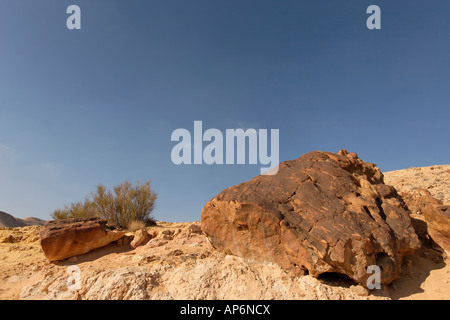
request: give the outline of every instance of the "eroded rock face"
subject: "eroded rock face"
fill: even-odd
[[[401,270],[401,263],[404,256],[416,250],[419,246],[419,240],[411,224],[411,220],[402,200],[394,188],[383,183],[383,175],[374,164],[364,162],[358,158],[356,154],[341,150],[338,154],[317,151],[306,154],[296,160],[283,162],[280,166],[277,174],[270,176],[260,175],[249,181],[225,190],[206,204],[202,211],[201,218],[202,229],[208,236],[213,246],[220,250],[242,257],[276,263],[285,269],[297,273],[308,272],[315,277],[326,272],[335,272],[346,275],[365,286],[368,278],[367,267],[374,264],[381,268],[381,284],[387,284],[397,278]]]
[[[450,206],[443,205],[443,202],[433,197],[427,189],[418,189],[412,192],[406,192],[401,194],[407,206],[412,213],[424,215],[427,226],[427,232],[436,244],[438,244],[449,256],[450,252]]]
[[[63,260],[75,256],[84,254],[93,250],[104,246],[123,237],[125,233],[120,231],[108,230],[106,226],[107,221],[100,218],[74,218],[70,219],[53,220],[46,222],[40,233],[40,241],[44,254],[50,261]]]

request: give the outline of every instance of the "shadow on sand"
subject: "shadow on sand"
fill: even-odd
[[[408,297],[415,294],[424,292],[423,285],[425,281],[433,270],[438,270],[443,268],[446,266],[446,262],[444,250],[441,248],[428,236],[427,225],[424,221],[418,219],[412,218],[412,222],[422,244],[422,247],[413,254],[409,256],[405,257],[401,276],[388,286],[391,298],[395,300]]]
[[[412,219],[413,224],[416,231],[423,246],[413,254],[405,257],[403,263],[400,277],[388,286],[382,286],[381,290],[370,290],[370,295],[381,297],[388,297],[394,300],[411,297],[411,295],[424,292],[423,285],[425,281],[433,270],[443,269],[446,266],[444,250],[431,240],[427,231],[427,225],[424,221],[417,219]],[[348,277],[334,273],[325,273],[317,277],[321,282],[328,285],[345,288],[349,288],[357,283]]]

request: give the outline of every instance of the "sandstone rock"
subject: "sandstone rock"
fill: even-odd
[[[169,235],[165,234],[164,235],[163,233],[161,238],[164,240],[173,240],[173,237]]]
[[[272,263],[252,261],[232,256],[223,256],[215,252],[206,258],[193,261],[192,259],[182,259],[178,256],[172,257],[165,255],[163,264],[161,258],[150,255],[145,256],[123,255],[126,259],[121,261],[123,265],[127,261],[128,266],[105,265],[101,268],[96,267],[80,266],[79,288],[75,290],[67,288],[68,274],[66,267],[56,266],[50,270],[40,272],[27,282],[20,292],[20,299],[47,300],[51,299],[114,300],[128,300],[139,299],[166,300],[170,299],[183,300],[234,300],[238,299],[261,300],[284,300],[303,299],[307,300],[330,299],[336,300],[353,299],[387,299],[389,296],[377,297],[372,295],[368,296],[360,296],[349,288],[326,284],[310,276],[306,276],[299,278],[291,277],[281,268],[277,265]]]
[[[159,238],[157,238],[149,241],[145,246],[147,248],[154,248],[166,245],[169,242]]]
[[[156,283],[157,276],[149,272],[145,269],[137,267],[125,267],[105,270],[99,273],[94,271],[85,270],[81,273],[79,289],[75,290],[68,290],[67,283],[68,276],[66,270],[55,273],[51,272],[47,273],[42,280],[29,286],[24,287],[20,295],[21,299],[28,299],[33,298],[59,300],[75,300],[80,297],[84,300],[136,300],[149,299],[149,293]]]
[[[127,245],[131,245],[131,243],[134,239],[134,237],[133,235],[129,235],[125,234],[123,237],[116,241],[116,244],[118,247],[122,247]]]
[[[134,249],[135,248],[141,245],[145,245],[151,238],[151,235],[148,234],[146,230],[142,229],[141,230],[137,230],[135,233],[133,241],[132,240],[131,245]]]
[[[336,154],[316,151],[306,154],[296,160],[283,162],[276,175],[260,175],[249,181],[225,190],[206,204],[201,213],[201,227],[213,246],[222,251],[246,258],[277,263],[285,269],[299,274],[307,272],[315,277],[326,272],[334,272],[346,275],[364,286],[368,278],[367,267],[371,265],[378,265],[381,269],[381,284],[388,284],[398,277],[401,271],[401,263],[404,256],[415,251],[420,244],[402,200],[394,188],[383,183],[383,175],[374,164],[364,162],[358,158],[356,154],[342,150]]]
[[[158,258],[154,255],[137,255],[132,258],[133,263],[134,262],[137,262],[139,265],[151,262],[157,259]]]
[[[94,283],[86,285],[87,292],[80,291],[82,292],[87,300],[138,300],[149,299],[149,291],[155,286],[158,276],[144,269],[126,267],[126,268],[107,270],[100,274],[93,282]]]
[[[39,226],[27,226],[25,227],[4,228],[0,228],[0,243],[16,243],[20,242],[25,243],[33,243],[39,241],[39,236],[35,234],[38,234],[41,227]]]
[[[157,237],[158,233],[157,231],[154,231],[150,233],[152,239]]]
[[[450,206],[443,205],[443,202],[433,197],[427,189],[418,189],[410,193],[406,192],[401,194],[409,210],[414,213],[420,212],[425,218],[428,233],[435,243],[438,244],[449,256],[450,250]]]
[[[450,254],[450,206],[439,206],[432,208],[426,208],[424,212],[428,226],[429,226],[428,231],[432,239],[446,252],[448,257]]]
[[[350,288],[356,295],[361,296],[368,296],[369,294],[368,289],[360,285],[352,285]]]
[[[77,255],[81,255],[93,250],[104,246],[123,237],[125,232],[111,230],[107,230],[106,225],[107,221],[100,218],[75,218],[71,219],[53,220],[47,222],[42,228],[40,235],[40,241],[44,254],[50,261],[63,260]]]
[[[431,206],[439,206],[443,204],[439,199],[434,198],[428,190],[421,188],[410,192],[401,192],[400,194],[410,212],[414,214],[423,214],[424,207]]]
[[[202,232],[201,227],[195,224],[190,224],[188,228],[189,228],[189,232],[194,233],[196,233],[201,234]]]
[[[168,253],[168,256],[178,256],[183,255],[183,251],[179,250],[180,249],[176,249]]]

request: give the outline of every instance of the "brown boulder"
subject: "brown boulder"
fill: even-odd
[[[450,254],[450,206],[445,206],[444,205],[431,208],[424,209],[424,213],[428,227],[428,231],[432,239],[446,252],[448,257]]]
[[[427,189],[418,189],[411,192],[406,192],[401,194],[405,203],[410,211],[415,214],[421,214],[425,217],[425,221],[427,225],[427,232],[434,242],[438,245],[449,255],[450,251],[450,206],[444,205],[442,201],[433,197]]]
[[[410,212],[414,214],[423,214],[425,207],[432,206],[439,206],[443,205],[443,202],[433,197],[429,191],[423,188],[415,190],[411,192],[401,192],[400,194]]]
[[[130,245],[132,246],[130,247],[136,248],[141,245],[145,245],[152,237],[146,230],[142,229],[135,231],[135,233],[134,238]]]
[[[125,233],[121,231],[109,230],[106,226],[107,221],[100,218],[73,218],[71,219],[52,220],[45,223],[40,233],[40,242],[44,253],[50,261],[63,260],[75,256],[84,254],[90,251],[104,246],[123,237]]]
[[[199,225],[195,224],[190,224],[188,228],[188,229],[190,233],[194,233],[201,234],[202,232],[201,227]]]
[[[278,264],[285,269],[298,274],[308,272],[315,277],[328,271],[346,275],[366,287],[368,277],[367,266],[376,265],[381,268],[381,284],[387,284],[397,278],[401,271],[401,263],[404,256],[415,251],[419,246],[419,240],[411,224],[411,220],[402,200],[394,188],[383,183],[383,175],[374,164],[364,162],[358,158],[356,154],[342,150],[336,154],[316,151],[306,154],[298,159],[281,163],[277,175],[260,175],[245,183],[226,189],[206,204],[201,213],[201,227],[214,247],[225,252],[250,259],[270,261]]]

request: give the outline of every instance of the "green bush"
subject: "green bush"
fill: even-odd
[[[73,203],[69,206],[65,205],[64,209],[55,210],[52,216],[55,219],[62,219],[80,217],[90,217],[97,216],[93,204],[87,197],[84,202]]]
[[[84,202],[73,203],[69,206],[66,205],[64,209],[55,210],[52,216],[55,219],[60,219],[80,217],[101,217],[107,220],[110,225],[123,228],[127,228],[132,221],[142,221],[147,225],[156,223],[151,216],[151,212],[153,211],[157,197],[156,193],[152,191],[149,180],[144,184],[140,184],[138,180],[136,187],[127,181],[119,185],[114,186],[113,190],[107,190],[105,186],[101,184],[97,186],[97,191],[86,198]]]

